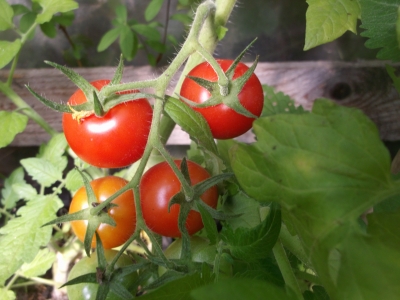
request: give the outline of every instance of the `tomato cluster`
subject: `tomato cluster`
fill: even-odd
[[[179,204],[175,204],[171,206],[170,211],[168,211],[168,204],[171,198],[181,190],[181,184],[177,177],[170,166],[166,162],[162,162],[149,169],[143,176],[140,185],[140,201],[142,209],[143,217],[148,227],[154,232],[164,236],[173,237],[180,237],[181,235],[178,226]],[[109,249],[119,246],[126,242],[135,230],[136,222],[136,211],[134,203],[134,198],[132,190],[128,190],[114,199],[111,204],[116,205],[108,209],[108,213],[116,223],[116,227],[106,224],[102,224],[96,229],[105,249]],[[99,203],[103,202],[127,184],[127,181],[119,177],[113,176],[107,176],[92,181],[90,184]],[[201,166],[191,161],[187,161],[188,170],[192,186],[210,177],[209,173]],[[86,189],[83,187],[77,191],[72,200],[69,211],[71,214],[85,209],[89,207]],[[187,231],[192,235],[202,229],[203,225],[201,217],[199,213],[195,211],[190,211],[186,223]],[[71,222],[71,226],[73,231],[80,240],[84,241],[88,223],[86,220],[76,220]],[[201,198],[210,207],[215,208],[218,201],[218,192],[215,186],[204,192]],[[180,167],[181,161],[176,159],[175,164]],[[95,247],[96,242],[94,237],[91,247]]]
[[[71,114],[65,113],[63,117],[63,127],[66,138],[72,150],[84,161],[94,166],[105,168],[118,168],[128,166],[141,158],[146,146],[152,118],[152,108],[146,98],[119,104],[110,109],[104,116],[89,115],[80,120],[75,120]],[[180,204],[174,204],[169,207],[170,200],[182,190],[181,183],[168,162],[162,162],[150,168],[142,177],[139,186],[140,202],[143,218],[148,228],[159,235],[177,238],[181,237],[178,222]],[[116,222],[115,227],[101,222],[96,230],[105,249],[115,248],[125,243],[136,230],[136,211],[133,191],[129,189],[115,198],[101,213],[106,213]],[[223,103],[217,105],[193,109],[201,113],[209,125],[214,138],[223,139],[233,138],[242,134],[250,129],[255,118],[247,117]],[[260,116],[263,105],[263,92],[258,78],[253,73],[237,96],[239,102],[249,112],[255,116]],[[98,203],[103,202],[129,183],[125,180],[115,176],[107,176],[93,180],[90,184]],[[211,97],[210,91],[189,78],[185,78],[180,92],[183,97],[197,103],[202,103]],[[192,237],[191,242],[194,250],[199,249],[200,257],[192,257],[196,261],[203,261],[212,264],[216,251],[215,246],[208,246],[208,242],[198,237]],[[201,166],[187,159],[187,170],[192,186],[210,178],[210,174]],[[83,187],[75,193],[70,206],[70,214],[84,210],[89,207],[87,190]],[[72,298],[80,298],[95,297],[98,288],[96,284],[84,284],[82,289],[78,284],[68,288]],[[188,75],[216,82],[218,77],[209,63],[201,63],[191,71]],[[185,223],[189,235],[193,235],[204,227],[199,211],[190,210]],[[85,258],[75,265],[70,274],[70,279],[96,268],[97,262],[94,254],[91,258]],[[199,199],[212,208],[216,208],[219,196],[217,186],[208,188]],[[71,220],[72,230],[82,242],[85,237],[89,220]],[[77,90],[68,101],[68,105],[78,105],[87,101],[83,91]],[[249,69],[246,65],[239,62],[230,81],[241,76]],[[181,246],[177,240],[166,253],[167,257],[176,258]],[[234,61],[229,60],[216,60],[224,72],[228,69]],[[98,90],[109,84],[110,80],[101,80],[90,83]],[[116,254],[106,250],[107,261]],[[124,256],[120,260],[123,266],[129,264]],[[181,160],[175,160],[176,167],[181,168]],[[94,236],[91,243],[93,249],[96,245],[96,239]],[[128,91],[122,93],[131,93],[136,91]]]

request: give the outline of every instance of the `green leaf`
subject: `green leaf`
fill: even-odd
[[[28,12],[21,17],[19,25],[21,32],[25,33],[29,30],[36,20],[37,14],[33,12]],[[32,34],[34,34],[33,32]]]
[[[48,160],[43,158],[35,158],[33,157],[31,158],[22,159],[21,162],[22,165],[26,171],[32,178],[45,187],[49,187],[57,181],[61,181],[63,177],[62,174],[63,168],[59,168],[59,166],[54,164]]]
[[[161,39],[161,35],[159,31],[155,28],[151,26],[144,24],[136,24],[131,26],[131,28],[137,33],[145,37],[146,39],[151,40],[159,41]]]
[[[241,300],[245,299],[258,300],[263,300],[267,299],[276,300],[295,300],[297,298],[288,294],[284,289],[264,281],[244,278],[230,278],[228,279],[222,279],[216,283],[212,283],[193,290],[190,294],[194,300]]]
[[[221,41],[225,36],[228,31],[228,28],[224,26],[219,26],[216,28],[216,32],[218,40],[219,41]]]
[[[369,0],[360,0],[361,8],[361,22],[362,20],[361,28],[367,29],[361,33],[361,36],[369,38],[365,44],[366,48],[375,49],[381,48],[377,54],[377,58],[384,60],[400,61],[400,51],[397,39],[396,24],[398,15],[398,11],[400,4],[398,0],[379,1]]]
[[[20,39],[16,39],[16,40],[12,42],[6,41],[0,41],[0,53],[2,54],[0,57],[0,69],[7,65],[17,54],[19,51],[21,47],[21,41]]]
[[[172,15],[171,15],[170,19],[178,21],[185,25],[190,25],[193,19],[187,14],[180,13],[176,13]]]
[[[116,6],[115,11],[117,17],[116,19],[118,23],[123,24],[127,21],[127,15],[128,13],[126,8],[125,5],[119,4],[121,5]]]
[[[38,195],[38,194],[35,188],[31,185],[24,182],[20,182],[22,183],[16,183],[12,185],[12,187],[13,191],[17,194],[19,199],[23,199],[27,201],[29,201],[35,199]]]
[[[40,25],[40,27],[43,33],[48,37],[52,38],[56,37],[57,33],[56,24],[54,22],[50,21],[45,23],[44,23]]]
[[[397,41],[398,46],[400,49],[400,6],[397,11],[396,29]]]
[[[10,290],[6,290],[2,288],[0,288],[0,299],[7,300],[15,300],[16,298],[16,296],[14,292]]]
[[[145,18],[146,21],[148,22],[155,18],[155,17],[159,12],[164,2],[164,0],[151,0],[151,1],[148,6],[147,6],[144,14]]]
[[[14,14],[14,12],[10,4],[5,0],[0,0],[0,31],[3,31],[9,29],[13,27],[13,23],[12,21]]]
[[[56,212],[63,206],[62,202],[57,196],[47,196],[45,197],[39,197],[30,201],[24,206],[19,209],[17,213],[18,217],[11,220],[4,226],[0,228],[0,248],[2,252],[0,256],[0,282],[3,282],[13,274],[25,263],[31,262],[35,257],[42,246],[46,246],[51,237],[52,231],[51,226],[41,227],[42,225],[56,216]]]
[[[313,222],[308,224],[306,232],[315,237],[326,233],[329,228],[338,226],[339,220],[356,219],[371,206],[380,201],[379,194],[381,190],[391,187],[389,153],[381,141],[375,124],[360,111],[356,109],[339,106],[328,100],[316,100],[311,114],[284,114],[257,119],[253,126],[258,141],[252,145],[238,145],[231,153],[231,163],[236,176],[243,189],[252,197],[262,202],[277,201],[284,207],[292,211],[293,207],[301,204],[302,210],[297,212],[296,219],[309,218],[313,215]]]
[[[335,294],[331,297],[335,299],[342,299],[346,298],[351,299],[397,299],[400,292],[400,287],[397,283],[400,278],[400,235],[398,229],[400,225],[400,211],[382,214],[373,214],[368,217],[368,225],[367,234],[361,233],[353,233],[347,236],[339,247],[340,255],[340,266],[337,279],[337,289]]]
[[[164,108],[166,112],[171,118],[174,122],[181,126],[183,130],[187,132],[196,143],[202,146],[213,153],[217,153],[217,149],[207,122],[205,120],[200,114],[178,99],[169,97],[166,103]]]
[[[225,213],[239,216],[235,218],[227,219],[224,223],[234,230],[240,227],[247,228],[251,228],[261,224],[260,206],[259,202],[258,202],[247,195],[242,191],[240,191],[234,195],[229,197],[225,200],[223,204],[222,209]]]
[[[73,11],[71,11],[63,13],[53,16],[52,20],[56,23],[62,25],[66,27],[71,26],[75,18],[75,15]]]
[[[17,201],[21,199],[18,193],[13,188],[14,185],[22,183],[25,183],[24,176],[24,172],[21,166],[20,168],[15,169],[10,175],[4,182],[4,187],[1,192],[2,192],[2,200],[1,202],[5,209],[10,209],[15,207]]]
[[[356,33],[357,25],[357,20],[360,15],[360,6],[358,1],[348,0],[306,0],[309,6],[306,13],[306,33],[304,50],[308,50],[319,45],[327,43],[332,41],[344,34],[347,30]]]
[[[11,5],[12,9],[13,9],[14,15],[15,16],[27,13],[30,11],[26,6],[19,4],[13,4],[15,5]]]
[[[26,126],[28,121],[28,117],[16,112],[0,111],[0,148],[4,147],[10,144],[13,140],[15,136],[19,133],[23,132]]]
[[[202,221],[203,222],[206,233],[211,245],[215,244],[217,241],[218,233],[216,224],[210,213],[201,205],[200,206],[198,202],[197,204],[197,208],[199,211],[201,215]]]
[[[66,184],[66,188],[72,193],[76,191],[81,187],[83,186],[83,182],[82,178],[79,173],[76,169],[73,169],[69,171],[65,179]]]
[[[284,280],[281,272],[276,262],[275,258],[271,255],[262,259],[251,261],[243,261],[235,260],[233,266],[233,273],[235,277],[240,278],[244,278],[262,280],[269,283],[274,284],[280,287],[284,287]]]
[[[272,204],[271,207],[270,213],[264,221],[255,227],[249,228],[240,227],[235,230],[228,227],[223,227],[221,234],[221,238],[227,243],[232,255],[237,258],[246,261],[253,261],[267,257],[278,239],[281,225],[281,214],[279,209],[276,204]]]
[[[254,131],[257,137],[257,142],[251,145],[238,145],[231,150],[231,159],[232,167],[241,186],[250,196],[262,202],[275,201],[281,204],[282,209],[302,242],[306,255],[310,255],[313,267],[320,278],[321,283],[333,299],[343,299],[344,294],[334,295],[346,291],[352,295],[351,299],[375,299],[375,291],[371,292],[372,297],[368,297],[370,280],[366,286],[361,286],[360,274],[356,274],[356,269],[365,266],[359,272],[372,275],[372,271],[376,266],[370,263],[373,258],[394,257],[392,252],[386,253],[377,246],[369,247],[358,222],[359,216],[369,208],[395,194],[399,189],[392,180],[390,172],[390,156],[380,138],[375,124],[359,110],[336,105],[331,101],[320,99],[315,102],[311,114],[283,114],[261,118],[254,123]],[[386,269],[377,262],[378,268]],[[389,286],[383,290],[392,290]],[[382,265],[390,265],[387,261]],[[360,298],[355,295],[366,296]]]
[[[119,42],[120,47],[122,52],[124,56],[127,60],[132,60],[134,56],[133,49],[134,51],[134,41],[135,37],[133,32],[132,31],[129,26],[125,25],[127,26],[123,26],[121,32]]]
[[[263,110],[261,116],[262,117],[285,113],[307,113],[301,106],[296,107],[293,99],[286,95],[281,92],[275,92],[274,88],[263,84],[264,98],[264,103]]]
[[[68,144],[63,133],[59,133],[51,138],[49,142],[42,147],[38,157],[41,158],[48,160],[50,162],[55,165],[60,165],[61,161],[63,158]],[[61,168],[62,170],[65,168]]]
[[[101,39],[97,47],[97,51],[100,52],[101,52],[107,49],[113,42],[117,40],[117,39],[120,35],[122,31],[122,27],[117,27],[112,29],[111,29],[104,34]]]
[[[312,291],[308,290],[303,293],[304,300],[330,300],[330,298],[326,291],[322,286],[314,285],[312,287]]]
[[[24,263],[21,267],[18,272],[19,275],[29,278],[30,277],[35,277],[43,275],[51,268],[56,258],[56,254],[47,248],[43,249],[41,249],[36,256],[32,261],[28,263]]]
[[[148,47],[149,46],[156,51],[160,53],[164,53],[166,50],[167,49],[165,44],[161,42],[152,40],[148,40],[147,43]]]
[[[52,16],[57,13],[62,12],[67,12],[78,8],[78,4],[76,1],[70,0],[34,0],[34,2],[38,3],[43,8],[42,12],[38,15],[36,21],[38,24],[42,24],[51,20]]]
[[[196,272],[192,274],[186,275],[179,279],[164,284],[159,288],[155,290],[141,296],[142,300],[157,300],[161,299],[166,300],[187,299],[191,299],[189,295],[191,291],[197,288],[205,285],[212,282],[213,278],[209,272],[205,274]]]

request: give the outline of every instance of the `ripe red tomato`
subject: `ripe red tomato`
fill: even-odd
[[[228,139],[236,137],[246,132],[251,129],[254,118],[247,117],[236,112],[222,103],[217,105],[208,107],[200,108],[193,107],[193,109],[201,113],[208,123],[210,127],[213,137],[217,139]],[[256,116],[260,116],[263,108],[264,98],[262,86],[257,76],[253,73],[243,87],[238,96],[240,103],[249,111]],[[186,78],[182,84],[180,95],[187,99],[197,103],[202,103],[209,99],[211,95],[209,91],[195,82],[191,78]],[[203,62],[198,65],[191,70],[188,75],[205,79],[209,81],[216,82],[219,78],[209,63]],[[239,63],[235,69],[233,79],[242,75],[249,69],[245,64]],[[225,59],[216,60],[224,72],[231,66],[233,61]]]
[[[80,284],[68,285],[67,288],[68,299],[72,300],[89,299],[96,299],[97,292],[99,288],[99,283],[78,283]],[[97,253],[95,252],[89,257],[84,257],[73,266],[68,276],[68,281],[85,274],[92,273],[96,273],[98,265]],[[137,290],[135,283],[138,277],[138,273],[134,272],[118,280],[118,283],[125,287],[135,297]],[[133,262],[128,255],[122,254],[117,261],[115,265],[115,269],[120,269],[126,266],[131,266]],[[110,263],[118,252],[114,250],[105,250],[104,252],[107,262]],[[122,299],[112,291],[109,291],[106,298],[108,300]]]
[[[108,213],[116,222],[116,227],[106,224],[102,224],[98,227],[97,231],[105,249],[117,247],[125,243],[134,232],[136,225],[136,211],[134,203],[134,198],[132,190],[128,190],[113,200],[112,203],[118,205],[109,209]],[[104,201],[128,183],[122,178],[114,176],[107,176],[93,180],[90,184],[99,203]],[[85,187],[82,187],[77,191],[72,200],[70,205],[69,214],[88,208],[87,196]],[[71,227],[76,236],[83,242],[87,227],[87,220],[79,220],[77,221],[71,221]],[[95,237],[93,238],[91,246],[93,249],[96,245]]]
[[[172,205],[168,213],[168,204],[172,196],[179,192],[181,188],[181,184],[173,171],[166,161],[152,167],[143,175],[140,185],[141,205],[144,219],[148,227],[154,232],[164,236],[173,237],[180,237],[181,235],[178,226],[178,218],[180,206],[177,204]],[[210,177],[209,173],[201,166],[191,161],[187,161],[191,184],[194,185]],[[201,216],[197,211],[190,211],[186,223],[186,227],[190,235],[194,234],[204,227]],[[218,192],[215,186],[206,191],[201,197],[202,201],[211,207],[215,208],[218,201]],[[175,160],[175,164],[179,167],[181,162],[180,160]]]
[[[72,118],[72,114],[66,113],[63,114],[63,128],[65,136],[72,150],[84,161],[94,166],[102,168],[118,168],[127,166],[135,162],[142,157],[150,129],[152,117],[152,108],[147,99],[139,99],[134,101],[129,101],[119,104],[112,108],[102,117],[98,117],[94,114],[84,118],[79,122]],[[70,98],[67,102],[71,105],[81,104],[87,101],[86,97],[81,90],[77,90]],[[99,90],[110,82],[109,80],[100,80],[90,83]]]

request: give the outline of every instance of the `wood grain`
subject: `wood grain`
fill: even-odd
[[[259,63],[255,72],[262,83],[270,85],[290,96],[294,99],[297,105],[302,105],[305,109],[310,109],[315,99],[322,97],[331,99],[342,105],[360,108],[377,124],[382,140],[395,141],[400,140],[400,97],[395,89],[389,76],[386,71],[384,62],[375,61],[351,63],[347,62],[325,61],[308,61],[306,62]],[[18,69],[15,73],[13,84],[13,88],[17,93],[21,97],[43,116],[56,130],[62,131],[60,114],[51,110],[43,105],[29,93],[24,84],[27,84],[47,98],[59,102],[66,102],[76,88],[65,76],[55,69]],[[14,146],[25,146],[38,145],[48,140],[49,136],[36,124],[30,121],[28,126],[24,133],[18,134],[12,144]],[[129,67],[125,68],[123,81],[144,80],[157,77],[162,70],[149,67]],[[97,68],[90,68],[74,69],[89,81],[101,78],[112,78],[115,69],[111,67],[101,67]],[[189,143],[189,136],[177,127],[167,143],[171,145],[184,145]],[[4,95],[0,94],[0,110],[14,110],[14,106]],[[1,70],[0,79],[5,80],[8,75],[7,70]],[[246,141],[252,135],[246,135],[240,139]],[[394,67],[400,68],[399,64]]]

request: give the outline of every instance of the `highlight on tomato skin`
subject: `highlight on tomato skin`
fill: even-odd
[[[210,127],[212,135],[216,139],[231,139],[239,136],[250,130],[255,119],[239,114],[225,104],[221,103],[213,106],[199,108],[192,106],[194,110],[202,114]],[[259,117],[261,115],[264,103],[264,96],[262,86],[257,76],[253,73],[245,84],[238,95],[239,101],[244,107],[254,115]],[[186,77],[181,85],[180,95],[187,99],[200,104],[206,101],[211,97],[211,93],[204,87],[201,86],[190,78]],[[192,69],[188,74],[188,76],[196,77],[215,82],[219,79],[214,70],[208,62],[203,62]],[[244,64],[239,62],[234,72],[233,80],[244,74],[249,68]],[[228,69],[234,61],[229,59],[217,59],[217,61],[223,71],[229,70]]]
[[[140,183],[140,199],[143,216],[147,226],[155,233],[168,237],[180,237],[181,233],[178,227],[178,218],[180,205],[176,204],[172,205],[168,213],[168,204],[170,200],[175,194],[179,192],[181,188],[181,184],[174,172],[167,162],[161,162],[148,170],[143,176]],[[194,162],[188,160],[187,162],[191,184],[194,185],[209,178],[210,174],[201,166]],[[189,213],[186,223],[186,227],[190,235],[193,235],[204,227],[200,213],[192,210]],[[211,207],[216,208],[218,200],[218,191],[216,185],[209,189],[201,196],[201,200]],[[181,160],[174,160],[175,164],[180,168]]]
[[[66,113],[63,114],[62,123],[64,133],[69,145],[76,155],[84,161],[94,166],[101,168],[120,168],[128,166],[139,160],[142,156],[147,142],[150,130],[153,112],[151,105],[146,98],[129,101],[119,104],[109,110],[104,116],[100,117],[93,114],[83,118],[78,121],[73,119],[72,114]],[[73,105],[81,104],[87,101],[87,100],[82,90],[78,90],[68,99],[68,104]],[[99,80],[90,83],[99,90],[110,82],[109,80]],[[123,94],[133,93],[136,91],[124,91]]]
[[[108,210],[108,214],[113,218],[116,223],[116,227],[106,224],[101,224],[97,230],[104,248],[109,249],[120,246],[126,242],[134,232],[136,227],[136,209],[134,203],[134,196],[132,190],[128,190],[113,200],[112,203],[118,205]],[[126,185],[129,182],[124,179],[116,176],[108,176],[96,179],[90,182],[90,184],[99,203],[104,201]],[[88,200],[85,187],[83,185],[75,194],[72,199],[69,210],[69,214],[88,208]],[[78,220],[74,221],[71,221],[71,228],[79,240],[83,242],[86,233],[88,222],[85,220]],[[90,247],[95,248],[96,246],[96,239],[94,236]]]

